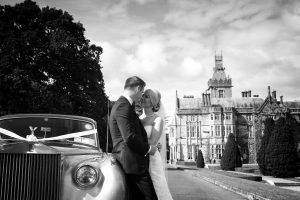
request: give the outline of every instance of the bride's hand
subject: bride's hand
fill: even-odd
[[[160,151],[162,147],[161,143],[158,143],[157,146],[158,151],[160,152]]]
[[[150,148],[150,152],[149,153],[150,155],[154,155],[157,149],[157,147],[153,145],[151,145]]]

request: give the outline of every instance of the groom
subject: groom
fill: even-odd
[[[157,149],[156,146],[148,145],[147,134],[134,110],[134,104],[140,100],[144,91],[145,82],[137,76],[133,76],[126,80],[122,96],[117,100],[112,109],[109,124],[111,134],[113,143],[113,152],[116,158],[119,162],[124,170],[130,191],[130,195],[132,199],[139,200],[143,199],[148,200],[158,200],[148,171],[149,165],[149,155],[153,155]]]

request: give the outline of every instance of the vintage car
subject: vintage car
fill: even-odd
[[[118,163],[112,156],[102,152],[99,146],[96,122],[90,118],[75,116],[47,114],[20,114],[16,115],[8,115],[0,117],[0,200],[89,200],[121,200],[126,199],[127,194],[126,185],[124,174]]]

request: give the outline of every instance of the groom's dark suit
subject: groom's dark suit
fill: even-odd
[[[116,158],[120,163],[130,183],[138,187],[140,191],[148,200],[157,199],[150,176],[148,171],[149,165],[149,156],[147,153],[150,147],[148,144],[147,134],[134,110],[132,106],[129,102],[125,97],[121,96],[116,102],[112,109],[109,123],[113,144],[113,152]],[[135,192],[131,192],[133,196],[138,191],[133,191]],[[137,199],[142,197],[134,197]]]

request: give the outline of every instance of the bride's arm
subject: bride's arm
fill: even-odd
[[[158,142],[160,138],[163,131],[163,119],[161,117],[157,117],[154,121],[153,124],[154,122],[152,130],[150,137],[148,141],[149,145],[157,145]]]

